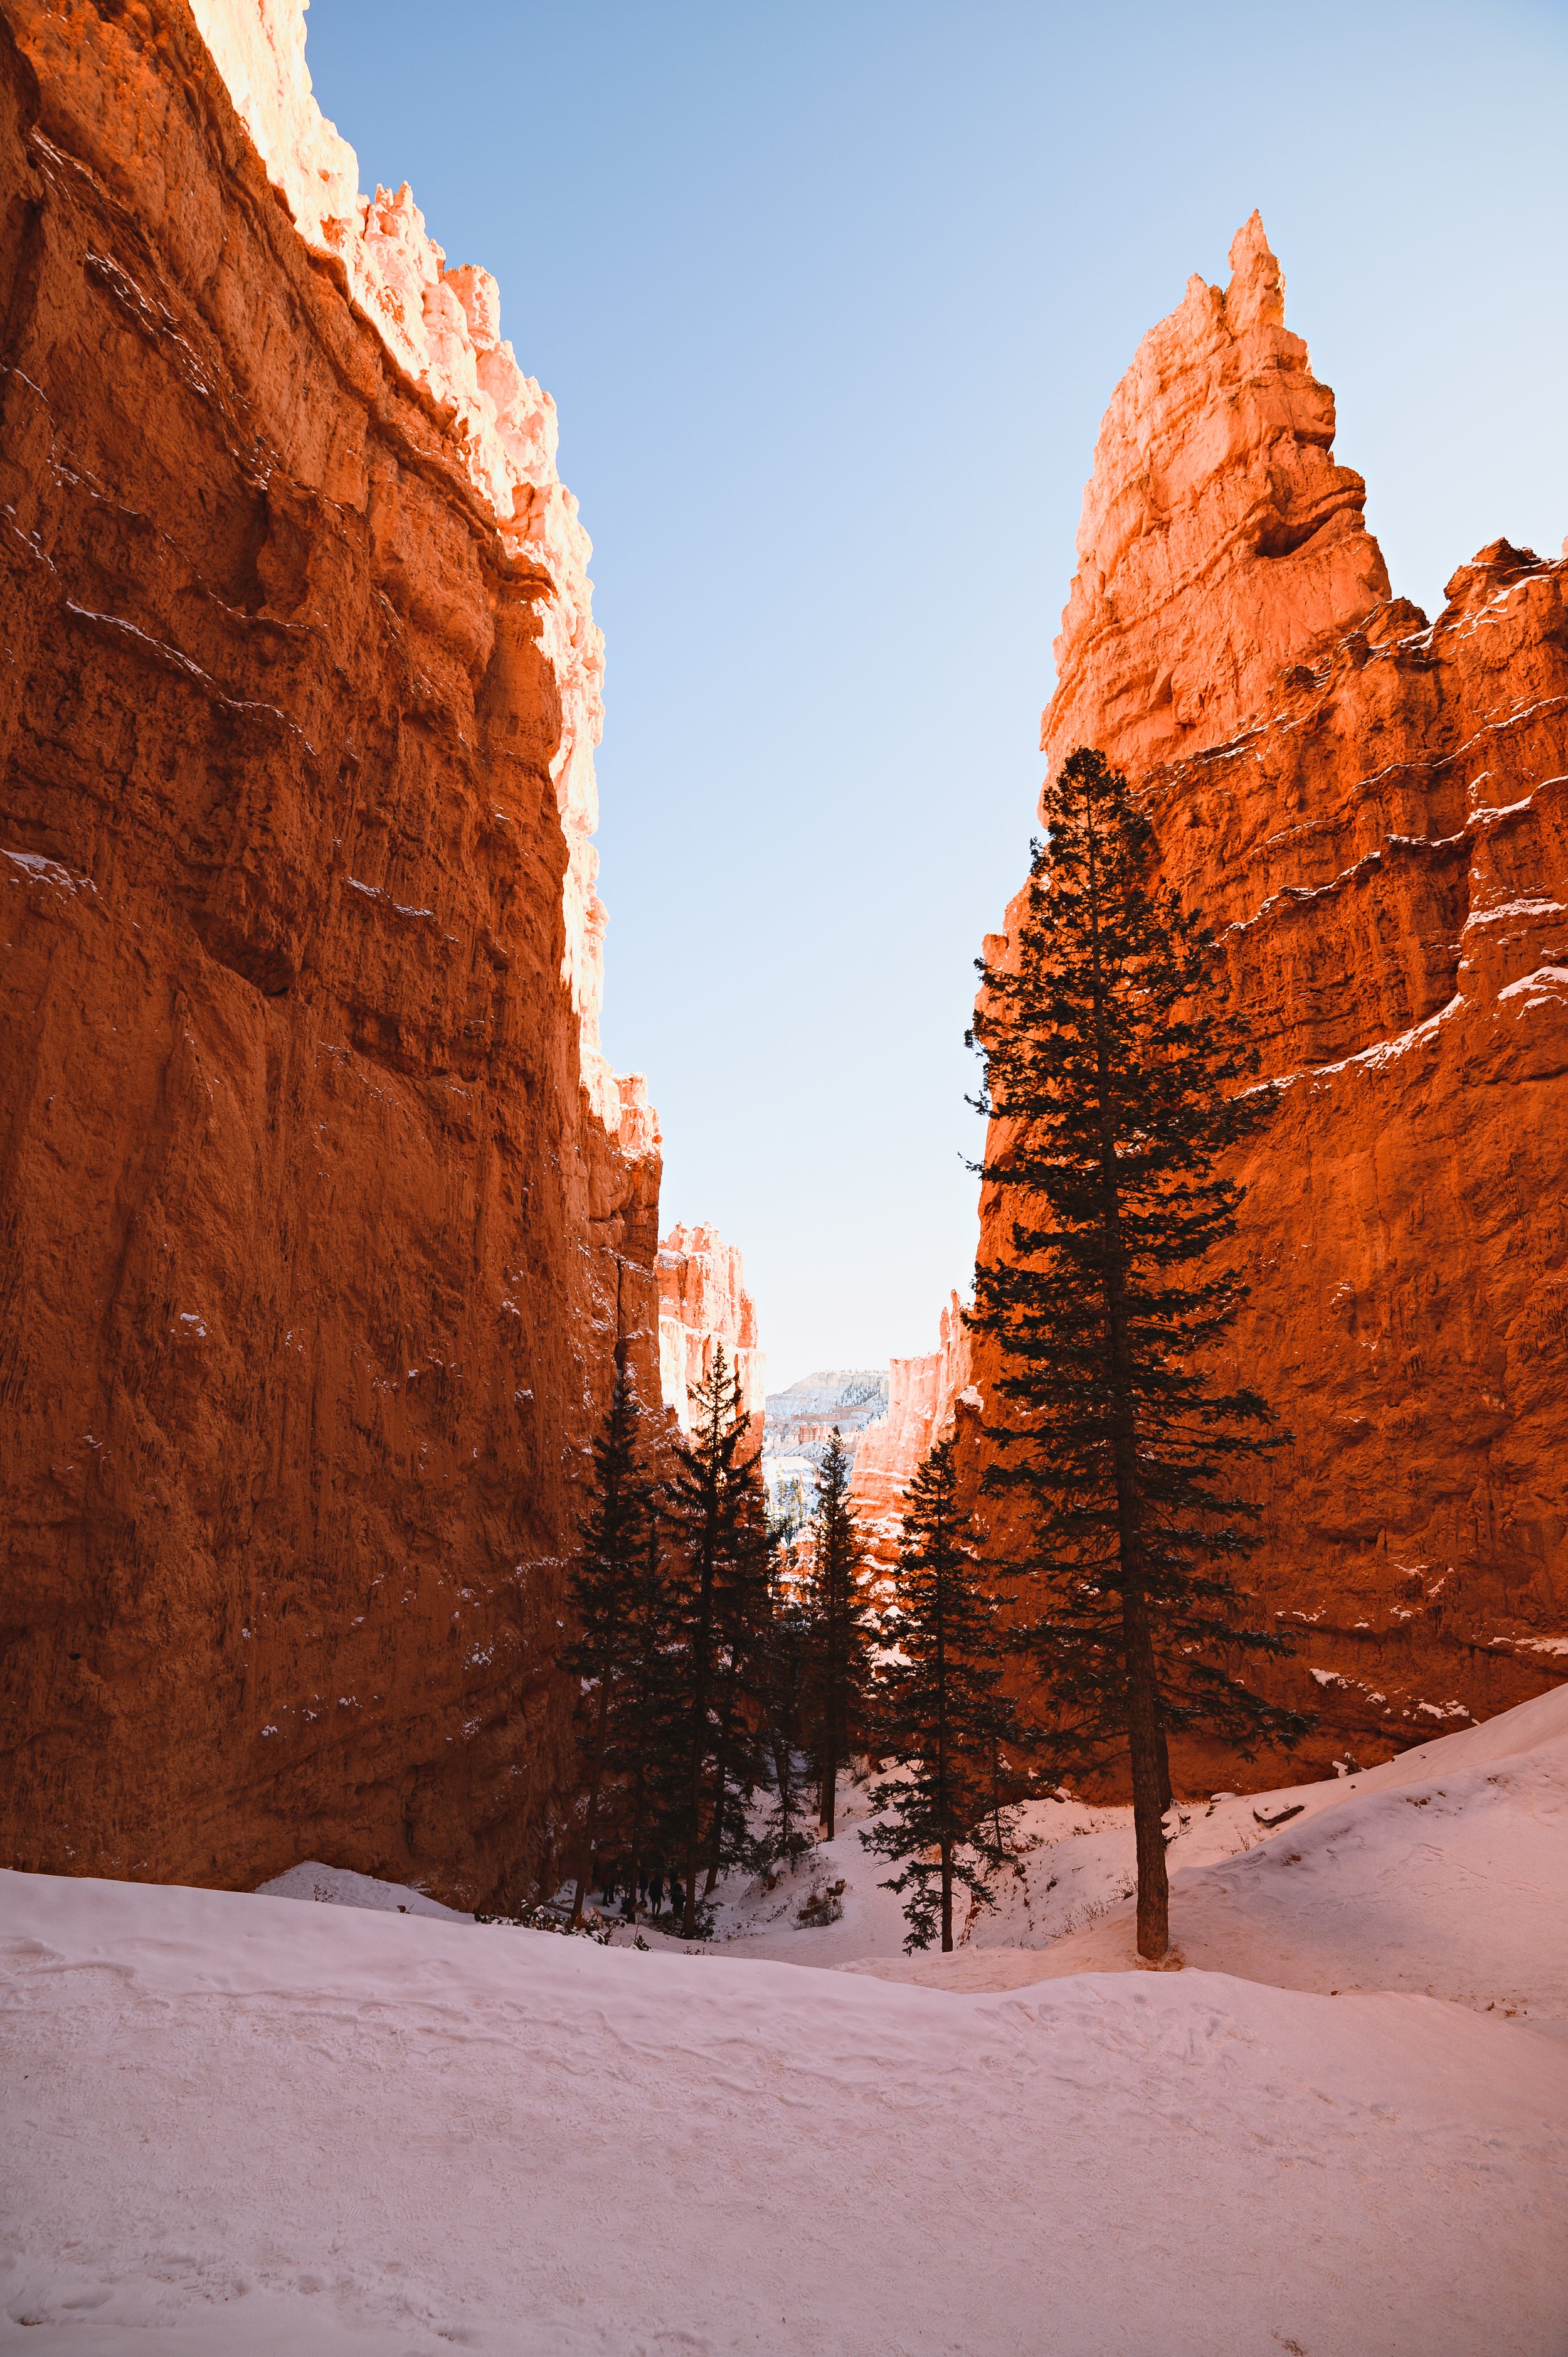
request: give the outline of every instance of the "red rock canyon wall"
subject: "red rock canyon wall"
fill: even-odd
[[[711,1373],[716,1349],[721,1346],[740,1381],[742,1405],[749,1417],[764,1415],[765,1355],[759,1347],[755,1308],[745,1286],[742,1254],[725,1243],[712,1225],[674,1226],[661,1243],[658,1257],[660,1365],[662,1401],[683,1431],[691,1429],[691,1390]]]
[[[952,1434],[961,1403],[978,1408],[979,1395],[971,1391],[972,1343],[957,1292],[940,1314],[939,1348],[932,1353],[890,1360],[887,1415],[866,1427],[856,1444],[849,1498],[865,1536],[876,1554],[889,1565],[896,1560],[897,1534],[906,1488],[920,1462],[938,1441]]]
[[[1380,556],[1361,521],[1362,483],[1333,459],[1334,403],[1283,321],[1283,282],[1256,216],[1237,236],[1226,290],[1194,280],[1180,308],[1146,337],[1105,415],[1042,739],[1053,770],[1081,741],[1129,770],[1155,818],[1165,874],[1222,930],[1232,991],[1254,1016],[1267,1071],[1286,1079],[1282,1113],[1237,1172],[1250,1189],[1238,1252],[1254,1296],[1235,1337],[1234,1364],[1269,1395],[1294,1440],[1258,1485],[1266,1542],[1249,1576],[1263,1608],[1303,1639],[1281,1686],[1323,1716],[1306,1764],[1380,1758],[1444,1723],[1501,1711],[1568,1667],[1568,567],[1498,542],[1455,573],[1435,621],[1391,594]],[[1006,1218],[992,1192],[983,1200],[983,1255],[1005,1251]],[[1235,1762],[1193,1756],[1189,1781],[1234,1781]]]
[[[568,1756],[569,1690],[552,1667],[582,1452],[621,1339],[656,1384],[659,1133],[640,1082],[617,1083],[597,1049],[600,931],[591,835],[601,657],[575,506],[555,475],[553,409],[500,338],[494,281],[446,264],[406,191],[360,198],[353,157],[309,99],[299,0],[0,1],[3,342],[0,1159],[5,1222],[0,1373],[9,1554],[0,1688],[0,1857],[27,1867],[244,1886],[310,1855],[474,1900],[517,1885],[542,1851]]]

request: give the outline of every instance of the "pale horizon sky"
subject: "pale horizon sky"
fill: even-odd
[[[1023,876],[1039,778],[1038,725],[1099,419],[1143,332],[1179,302],[1190,271],[1223,284],[1230,236],[1256,205],[1287,275],[1287,315],[1338,401],[1338,458],[1360,471],[1395,590],[1434,612],[1450,573],[1499,533],[1555,555],[1568,529],[1563,387],[1568,380],[1568,10],[1548,5],[1110,7],[815,0],[782,7],[571,0],[313,0],[306,52],[321,105],[359,151],[362,187],[407,180],[447,257],[495,272],[507,336],[559,404],[562,471],[594,541],[595,611],[607,639],[599,885],[609,912],[604,1042],[618,1069],[645,1071],[665,1135],[662,1224],[711,1221],[745,1253],[770,1384],[931,1349],[949,1287],[967,1285],[974,1245],[972,1060],[962,1048],[980,941]]]

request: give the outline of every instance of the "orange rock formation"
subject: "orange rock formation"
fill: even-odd
[[[1334,462],[1334,395],[1312,376],[1305,342],[1283,328],[1283,280],[1255,212],[1232,242],[1230,284],[1225,293],[1194,274],[1181,307],[1145,336],[1102,421],[1077,538],[1079,567],[1054,649],[1058,683],[1042,737],[1053,770],[1077,744],[1093,743],[1120,767],[1142,769],[1222,741],[1267,704],[1281,669],[1316,650],[1389,596],[1387,569],[1361,519],[1366,491],[1360,477]]]
[[[1282,279],[1255,215],[1237,237],[1226,291],[1193,282],[1180,308],[1148,335],[1106,414],[1079,538],[1079,569],[1057,646],[1059,685],[1042,728],[1053,769],[1078,742],[1096,745],[1133,774],[1155,821],[1165,874],[1223,931],[1231,989],[1254,1016],[1267,1071],[1286,1080],[1282,1113],[1237,1173],[1250,1188],[1239,1250],[1254,1295],[1235,1339],[1234,1361],[1270,1395],[1294,1440],[1260,1485],[1266,1543],[1251,1573],[1264,1606],[1304,1640],[1281,1684],[1323,1714],[1307,1765],[1382,1757],[1436,1723],[1500,1711],[1568,1669],[1568,569],[1497,542],[1455,575],[1435,623],[1389,593],[1380,554],[1360,523],[1361,482],[1332,461],[1333,403],[1283,324]],[[1006,1222],[993,1195],[983,1200],[983,1255],[1006,1251]],[[1197,1759],[1188,1776],[1235,1778],[1234,1762]]]
[[[866,1536],[879,1555],[893,1561],[905,1491],[918,1466],[936,1442],[952,1433],[961,1401],[977,1409],[980,1396],[971,1390],[971,1340],[957,1292],[940,1315],[939,1349],[930,1354],[890,1360],[887,1415],[866,1427],[856,1444],[850,1490],[850,1501]]]
[[[552,1670],[583,1448],[623,1340],[653,1395],[659,1133],[640,1082],[616,1083],[597,1050],[599,909],[590,842],[600,658],[575,509],[554,474],[553,409],[500,339],[493,281],[445,264],[406,193],[360,198],[353,158],[309,100],[295,0],[143,1],[0,0],[4,312],[0,489],[3,624],[0,1101],[7,1289],[0,1352],[10,1558],[5,1583],[0,1857],[26,1867],[246,1885],[310,1855],[472,1900],[517,1884],[539,1852],[567,1758],[569,1690]]]
[[[765,1355],[758,1346],[755,1308],[745,1287],[741,1252],[725,1243],[711,1224],[688,1229],[677,1224],[660,1243],[658,1258],[660,1369],[662,1400],[683,1431],[691,1429],[691,1391],[712,1372],[715,1349],[721,1344],[740,1382],[742,1405],[748,1416],[760,1419],[764,1412]]]

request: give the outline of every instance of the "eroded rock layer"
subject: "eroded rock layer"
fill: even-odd
[[[1042,730],[1053,768],[1079,742],[1099,746],[1134,777],[1155,821],[1164,872],[1222,931],[1232,990],[1254,1017],[1267,1071],[1286,1079],[1282,1112],[1237,1171],[1250,1189],[1238,1252],[1254,1293],[1235,1338],[1234,1366],[1266,1392],[1294,1439],[1256,1487],[1265,1543],[1249,1575],[1263,1609],[1302,1639],[1279,1684],[1321,1715],[1308,1764],[1382,1757],[1424,1729],[1499,1711],[1568,1670],[1568,567],[1497,542],[1455,575],[1436,621],[1388,593],[1380,556],[1360,525],[1360,481],[1332,461],[1333,402],[1283,326],[1282,282],[1255,218],[1238,236],[1228,290],[1194,285],[1181,308],[1150,334],[1106,414],[1079,540],[1080,567],[1057,647],[1060,683]],[[1278,1774],[1196,1754],[1185,1765],[1192,1782]],[[1009,1220],[993,1192],[983,1200],[983,1255],[1005,1252]]]
[[[954,1433],[960,1403],[978,1407],[978,1394],[971,1391],[972,1343],[956,1291],[940,1315],[939,1348],[933,1352],[889,1361],[887,1413],[864,1431],[856,1448],[850,1489],[851,1502],[865,1535],[881,1557],[893,1561],[906,1490],[920,1462],[938,1441]]]
[[[0,943],[0,1162],[6,1224],[0,1381],[10,1557],[5,1585],[0,1855],[23,1867],[247,1885],[310,1855],[472,1901],[517,1886],[543,1848],[567,1756],[570,1694],[553,1668],[579,1469],[620,1339],[656,1385],[658,1128],[639,1082],[618,1088],[596,1056],[597,909],[588,845],[598,654],[575,516],[555,477],[547,406],[499,342],[492,281],[445,269],[403,199],[364,201],[336,250],[291,212],[291,148],[268,138],[257,86],[228,89],[184,1],[0,0],[1,358]],[[371,314],[357,252],[372,215],[421,288],[423,347]],[[203,4],[209,32],[278,31],[299,9]],[[331,129],[277,81],[300,124]]]
[[[662,1241],[658,1254],[659,1335],[661,1398],[683,1432],[692,1429],[693,1389],[712,1376],[719,1349],[739,1383],[741,1408],[749,1418],[760,1420],[764,1415],[766,1361],[759,1344],[755,1307],[746,1287],[741,1251],[725,1243],[713,1225],[675,1225]]]

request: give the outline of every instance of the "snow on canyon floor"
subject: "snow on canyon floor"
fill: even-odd
[[[470,1921],[416,1894],[307,1863],[264,1896],[0,1875],[0,1983],[7,2114],[0,2162],[0,2346],[108,2357],[427,2357],[456,2347],[507,2357],[655,2357],[655,2352],[822,2352],[822,2357],[1560,2357],[1568,2348],[1568,1696],[1565,1689],[1343,1781],[1195,1807],[1173,1846],[1173,1923],[1187,1969],[1157,1975],[1131,1970],[1126,1812],[1035,1803],[1023,1873],[952,1959],[901,1957],[902,1919],[850,1827],[795,1880],[726,1897],[714,1942],[695,1955],[653,1934],[649,1953]],[[843,1878],[843,1917],[816,1931],[794,1921],[807,1892]]]

